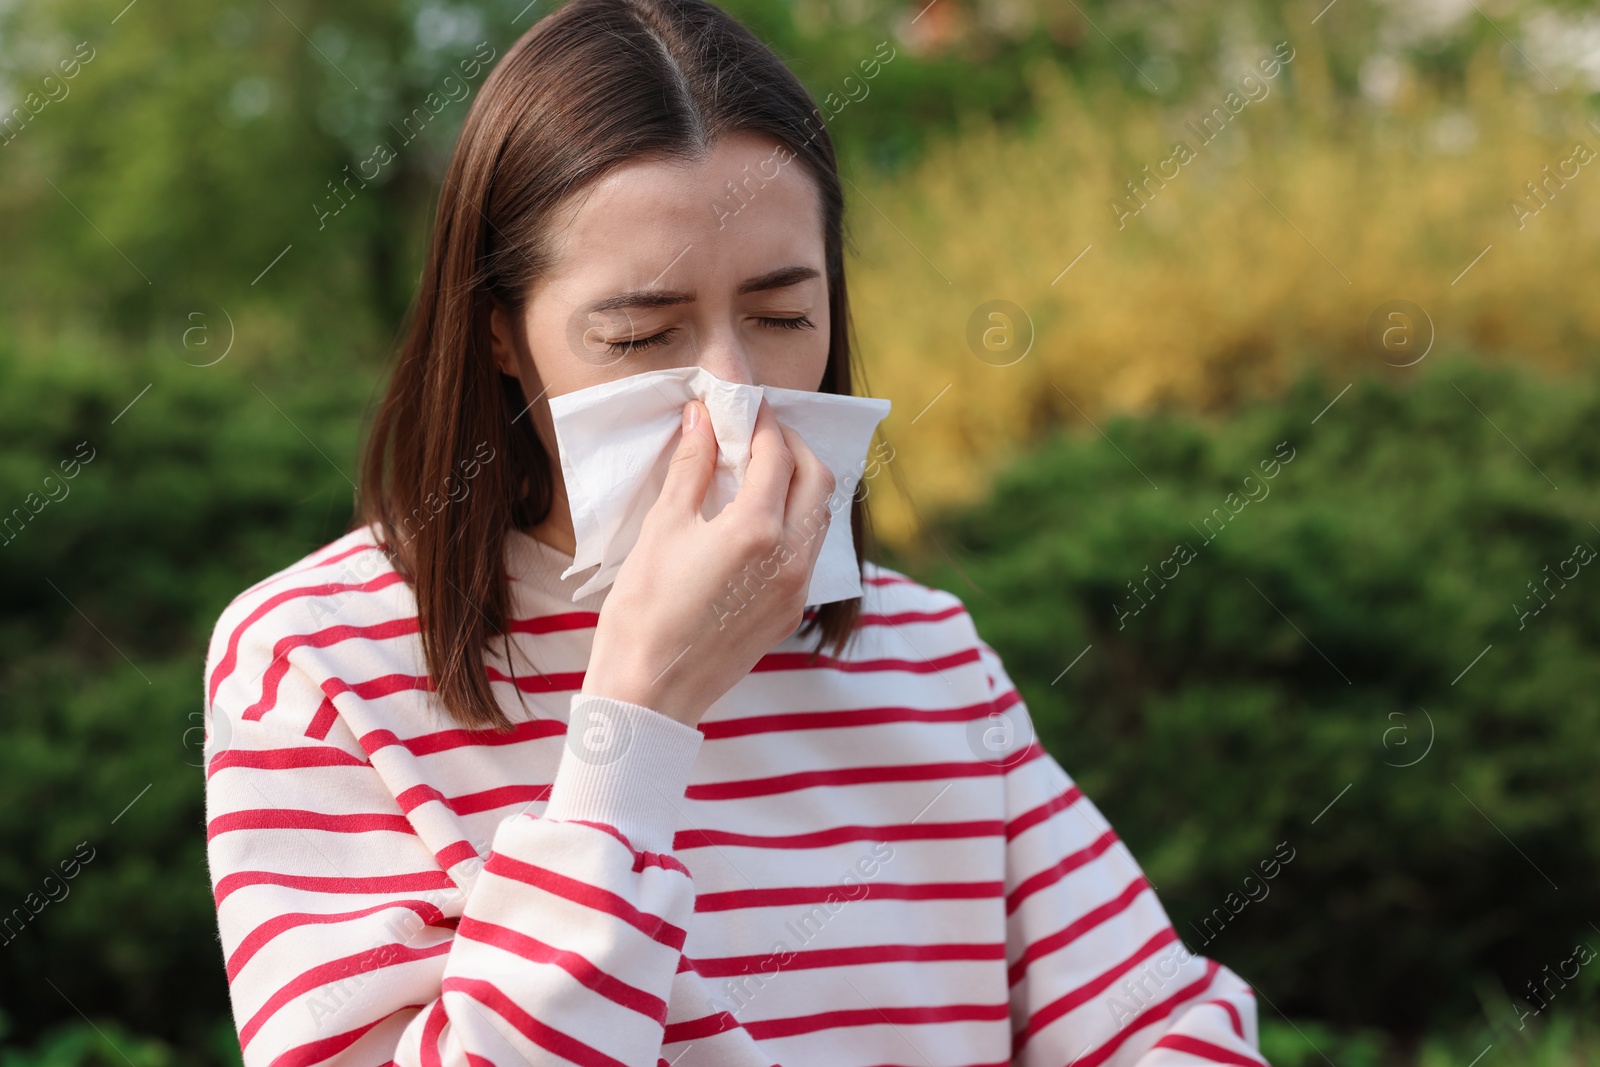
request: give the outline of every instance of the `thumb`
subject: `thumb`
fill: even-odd
[[[718,450],[707,409],[698,399],[691,399],[683,409],[682,435],[670,462],[660,499],[666,507],[681,515],[699,515],[713,474]]]

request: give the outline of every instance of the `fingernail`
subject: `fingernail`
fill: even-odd
[[[698,407],[692,401],[685,405],[684,412],[684,427],[688,430],[692,430],[698,425],[699,419]]]

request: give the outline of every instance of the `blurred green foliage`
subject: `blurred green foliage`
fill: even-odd
[[[53,76],[57,98],[0,134],[0,244],[31,253],[0,261],[0,325],[31,337],[71,327],[135,342],[171,326],[198,302],[227,307],[251,345],[273,344],[279,359],[291,351],[374,356],[392,336],[411,293],[438,185],[455,133],[484,74],[465,79],[461,63],[481,55],[501,56],[547,7],[514,0],[459,4],[412,0],[338,5],[178,2],[117,12],[98,0],[64,0],[53,5],[0,7],[0,103],[19,106]],[[843,113],[831,129],[842,153],[861,165],[895,166],[966,110],[1017,116],[1029,107],[1021,60],[1060,52],[1036,34],[1010,45],[996,65],[977,69],[953,55],[897,56],[866,97]],[[738,0],[725,6],[786,57],[819,100],[836,91],[889,32],[864,21],[808,36],[798,31],[790,5]],[[338,214],[324,219],[334,191],[384,141],[398,153]],[[402,123],[435,91],[445,106],[409,144]],[[69,79],[57,68],[82,42],[93,56]]]
[[[1232,965],[1286,1013],[1410,1032],[1468,1016],[1476,1001],[1471,979],[1495,979],[1515,996],[1584,940],[1600,946],[1593,903],[1600,890],[1600,796],[1591,786],[1600,737],[1600,557],[1574,548],[1599,545],[1600,380],[1552,383],[1435,354],[1433,374],[1330,386],[1308,379],[1279,402],[1254,406],[1217,425],[1171,415],[1063,435],[1004,475],[984,505],[935,524],[949,556],[899,561],[928,582],[962,594],[986,640],[1000,652],[1046,744],[1129,842],[1192,948]],[[1283,841],[1295,852],[1269,882],[1259,870]]]
[[[0,637],[8,651],[0,687],[8,723],[0,764],[8,802],[0,806],[0,898],[4,912],[45,897],[44,881],[85,842],[94,855],[0,951],[0,989],[21,1028],[77,1016],[68,1001],[92,1013],[111,1012],[185,1048],[202,1047],[214,1021],[228,1012],[206,861],[200,761],[203,658],[206,638],[222,606],[248,585],[341,533],[352,512],[353,490],[346,476],[371,382],[349,374],[316,379],[251,372],[240,366],[193,367],[159,348],[109,364],[94,351],[58,350],[47,359],[25,358],[0,340],[0,518]],[[70,478],[60,463],[85,456]]]
[[[548,6],[517,0],[354,2],[340,5],[176,2],[122,6],[97,0],[60,0],[49,5],[0,5],[0,105],[9,116],[33,94],[44,106],[0,134],[0,245],[29,253],[0,259],[0,328],[30,337],[71,327],[137,342],[168,327],[198,300],[226,307],[246,328],[243,344],[273,345],[277,356],[340,351],[359,359],[381,351],[396,328],[412,288],[439,175],[467,103],[452,100],[338,216],[319,221],[319,207],[380,141],[398,142],[398,125],[483,48],[502,54]],[[870,86],[870,96],[843,112],[830,129],[850,167],[894,170],[910,163],[929,140],[960,130],[963,116],[982,115],[1027,125],[1034,101],[1024,72],[1035,59],[1055,60],[1082,83],[1119,85],[1129,94],[1174,100],[1213,89],[1220,74],[1252,60],[1266,42],[1317,34],[1337,107],[1362,107],[1363,72],[1376,60],[1403,62],[1439,86],[1461,83],[1473,55],[1540,18],[1581,9],[1574,0],[1498,12],[1495,23],[1460,13],[1431,21],[1368,5],[1338,4],[1311,26],[1320,5],[1241,0],[1216,5],[1098,0],[1062,5],[1041,0],[943,0],[939,5],[880,0],[729,0],[723,5],[783,54],[818,99],[837,91],[879,40],[895,38],[898,56]],[[68,79],[58,68],[82,43],[94,54]],[[1540,68],[1565,85],[1578,75],[1540,53]],[[1539,77],[1514,50],[1505,60],[1531,81]]]
[[[112,1020],[95,1021],[79,1019],[52,1027],[28,1048],[13,1046],[6,1041],[11,1025],[4,1011],[0,1009],[0,1067],[141,1067],[176,1067],[187,1062],[200,1062],[223,1067],[241,1067],[242,1061],[238,1040],[230,1020],[217,1020],[207,1040],[191,1055],[186,1055],[160,1039],[142,1035]]]

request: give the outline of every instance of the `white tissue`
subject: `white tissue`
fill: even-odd
[[[575,601],[611,586],[624,559],[637,542],[646,513],[659,497],[681,435],[681,409],[692,397],[704,401],[720,453],[701,513],[709,520],[731,502],[745,478],[759,402],[764,395],[781,423],[796,431],[836,479],[836,491],[828,506],[834,509],[808,589],[807,606],[860,596],[859,568],[852,539],[850,502],[866,466],[865,456],[875,429],[892,407],[889,400],[731,383],[697,366],[649,371],[553,397],[548,400],[577,543],[573,562],[562,578],[598,565],[599,570],[574,592]]]

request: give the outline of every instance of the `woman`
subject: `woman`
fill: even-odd
[[[957,598],[863,560],[861,597],[806,610],[805,590],[821,539],[791,532],[835,491],[833,476],[763,400],[739,496],[709,521],[700,512],[718,450],[702,403],[689,402],[667,482],[612,587],[574,602],[574,534],[552,432],[548,398],[651,369],[698,366],[729,382],[850,394],[852,379],[842,241],[842,195],[831,143],[804,88],[763,44],[704,0],[576,0],[532,28],[483,83],[449,165],[409,334],[368,446],[358,520],[349,533],[239,595],[218,620],[206,665],[208,849],[226,969],[246,1064],[1076,1064],[1258,1063],[1253,995],[1231,971],[1187,953],[1125,847],[1029,731],[1026,707]],[[713,606],[743,570],[788,547],[795,558],[725,626]],[[866,554],[861,494],[851,503],[858,558]]]

